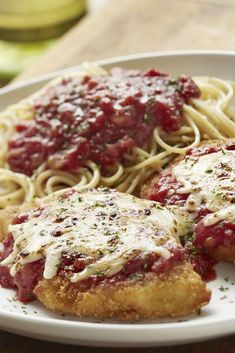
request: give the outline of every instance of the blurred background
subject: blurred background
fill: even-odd
[[[77,0],[0,0],[0,86],[67,67],[79,64],[84,61],[94,60],[121,55],[151,51],[192,49],[227,50],[235,50],[235,32],[234,28],[235,8],[235,0]]]
[[[45,53],[57,43],[58,39],[71,29],[74,26],[85,16],[101,9],[107,0],[38,0],[0,0],[0,86],[3,86],[10,82],[13,78],[32,65]]]

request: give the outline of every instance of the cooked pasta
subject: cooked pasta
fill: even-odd
[[[150,138],[140,147],[134,146],[125,153],[122,160],[108,166],[99,166],[91,160],[87,160],[83,165],[72,170],[52,168],[45,160],[30,176],[11,170],[7,158],[9,147],[9,141],[14,134],[16,125],[26,121],[30,121],[34,118],[33,103],[35,99],[61,79],[57,79],[30,97],[10,107],[0,114],[0,207],[30,201],[36,197],[44,197],[54,192],[74,185],[79,190],[89,187],[96,187],[100,185],[111,187],[123,192],[138,194],[139,186],[151,175],[157,170],[161,170],[175,155],[184,153],[189,149],[198,145],[203,139],[220,139],[235,138],[235,114],[232,107],[232,100],[234,96],[234,83],[217,78],[205,77],[193,77],[200,90],[201,94],[199,98],[191,98],[189,104],[183,104],[182,122],[180,129],[172,132],[167,132],[157,125]],[[98,76],[108,74],[105,70],[92,64],[86,64],[83,72],[73,75],[79,77],[86,74]]]

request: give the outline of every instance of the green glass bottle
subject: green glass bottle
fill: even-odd
[[[35,61],[39,54],[43,53],[53,41],[64,33],[76,23],[86,12],[86,0],[0,0],[0,50],[1,54],[0,59],[0,80],[3,83],[7,82],[22,70]]]

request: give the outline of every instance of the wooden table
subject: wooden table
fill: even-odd
[[[147,51],[193,49],[220,49],[233,50],[235,46],[235,0],[128,0],[122,1],[110,0],[101,11],[88,16],[67,34],[45,55],[34,65],[21,74],[15,81],[29,78],[52,71],[78,64],[85,60],[92,60],[133,53],[138,53]],[[202,343],[198,343],[182,346],[141,349],[115,349],[87,348],[56,344],[26,338],[3,332],[0,332],[0,353],[45,353],[54,351],[58,353],[71,353],[75,352],[88,353],[109,353],[126,352],[165,353],[230,353],[235,352],[235,336],[215,340]]]

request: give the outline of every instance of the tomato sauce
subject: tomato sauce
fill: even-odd
[[[135,280],[143,278],[146,274],[151,272],[157,274],[162,273],[166,273],[175,265],[180,264],[185,261],[185,251],[180,247],[176,247],[169,249],[172,255],[169,259],[165,259],[155,253],[141,254],[137,256],[126,264],[122,270],[111,277],[107,277],[102,273],[98,273],[76,283],[71,282],[71,286],[75,287],[80,291],[84,291],[99,285],[120,283],[129,280]],[[45,259],[43,258],[39,260],[31,263],[24,264],[19,270],[13,278],[10,274],[10,269],[6,266],[0,266],[0,285],[5,288],[17,288],[18,292],[17,293],[18,299],[23,302],[29,302],[35,299],[34,290],[38,283],[43,277]],[[90,257],[76,253],[67,253],[62,255],[60,264],[57,273],[58,276],[62,278],[69,278],[74,273],[80,272],[88,265],[95,260]],[[10,233],[7,238],[3,243],[4,247],[2,254],[0,252],[0,259],[2,260],[7,257],[12,250],[14,241],[12,236]]]
[[[126,263],[124,267],[121,271],[110,277],[106,277],[103,273],[99,273],[95,275],[92,275],[84,280],[74,283],[70,284],[75,287],[80,291],[85,291],[95,287],[99,284],[106,285],[117,284],[125,281],[132,280],[138,280],[143,279],[146,274],[150,273],[161,274],[166,273],[171,270],[174,265],[181,264],[185,261],[185,254],[184,250],[180,247],[175,247],[170,249],[171,255],[170,259],[165,259],[155,253],[141,254],[137,256],[133,259]],[[61,264],[58,270],[58,275],[65,279],[69,274],[82,271],[85,267],[83,258],[82,260],[80,255],[67,254],[62,256]]]
[[[15,288],[16,286],[14,283],[13,277],[10,274],[10,270],[8,266],[6,266],[0,265],[0,285],[5,288]],[[3,241],[2,246],[3,244],[3,250],[4,251],[0,252],[0,261],[4,260],[12,251],[13,249],[13,245],[14,241],[13,236],[11,233],[9,233],[7,238]]]
[[[172,168],[168,168],[159,175],[155,176],[157,178],[152,180],[150,185],[145,196],[147,199],[159,202],[166,205],[171,205],[184,206],[188,198],[189,193],[178,193],[178,189],[182,188],[184,186],[176,180],[172,174]],[[198,157],[217,152],[224,149],[227,150],[235,150],[235,144],[230,143],[222,146],[211,146],[193,148],[188,151],[185,158],[188,156]],[[210,212],[204,208],[203,203],[200,210],[198,210],[199,215],[199,219],[206,215]]]
[[[216,275],[213,267],[217,262],[214,255],[217,250],[222,246],[228,248],[235,245],[235,224],[231,222],[224,220],[210,226],[207,226],[204,224],[203,217],[201,217],[201,221],[195,226],[195,230],[191,240],[183,241],[187,259],[193,264],[194,270],[200,274],[202,278],[207,281],[215,279]]]
[[[200,91],[191,78],[182,76],[177,79],[153,69],[143,72],[130,70],[114,69],[110,75],[95,77],[86,76],[82,78],[70,77],[62,79],[60,83],[50,87],[34,100],[33,111],[34,115],[32,121],[22,122],[16,126],[16,131],[9,143],[8,162],[11,170],[31,176],[36,168],[46,161],[51,168],[65,170],[73,170],[84,165],[85,161],[90,160],[102,166],[112,165],[116,162],[122,160],[124,154],[134,146],[143,146],[151,135],[157,125],[168,133],[178,130],[181,126],[183,103],[189,103],[190,98],[200,97]]]
[[[207,249],[210,253],[217,249],[218,247],[223,246],[229,247],[235,245],[235,224],[229,221],[225,220],[219,222],[210,226],[206,226],[203,221],[203,220],[197,224],[195,228],[195,236],[194,245],[198,247],[203,247]]]
[[[153,186],[152,184],[148,191],[147,198],[150,200],[159,202],[163,204],[183,206],[185,203],[189,195],[188,193],[181,194],[176,191],[183,186],[179,183],[177,181],[171,173],[171,171],[166,171],[161,174],[160,178],[157,178],[157,182],[153,181]]]
[[[194,233],[191,240],[182,239],[182,243],[185,249],[187,259],[193,264],[195,271],[199,273],[204,280],[211,280],[215,278],[215,272],[213,268],[217,261],[213,257],[213,252],[221,246],[231,246],[235,244],[235,225],[227,221],[223,221],[211,226],[205,226],[203,222],[204,217],[211,213],[202,202],[193,220],[197,222]],[[189,195],[188,193],[178,193],[178,189],[182,188],[182,184],[177,181],[172,174],[172,168],[168,168],[167,170],[162,172],[161,175],[156,177],[156,180],[153,179],[145,197],[151,200],[157,201],[165,205],[173,205],[181,207],[185,205]],[[235,145],[231,141],[227,144],[222,146],[204,146],[193,148],[187,152],[186,157],[189,156],[198,157],[209,154],[215,153],[221,150],[235,150]],[[223,173],[219,176],[223,177]]]

